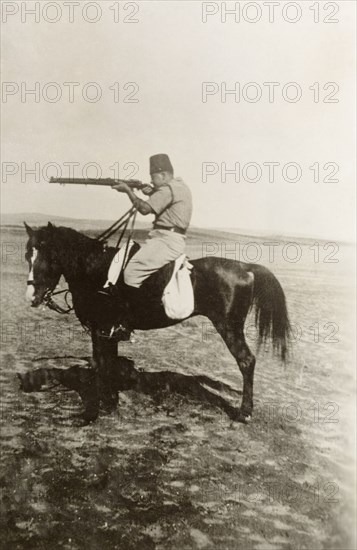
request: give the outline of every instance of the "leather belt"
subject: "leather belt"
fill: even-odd
[[[167,227],[159,224],[154,224],[153,227],[153,229],[158,229],[165,230],[181,234],[183,235],[186,234],[186,229],[183,229],[176,226],[171,227]]]

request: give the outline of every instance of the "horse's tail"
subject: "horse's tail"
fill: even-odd
[[[285,294],[278,280],[271,271],[263,266],[255,264],[247,264],[246,270],[254,274],[254,282],[252,300],[252,306],[255,306],[255,325],[258,330],[258,348],[270,338],[272,339],[274,352],[280,355],[281,359],[285,362],[288,354],[288,347],[291,330],[286,303]]]

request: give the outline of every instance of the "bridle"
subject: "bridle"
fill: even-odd
[[[68,295],[71,294],[69,289],[60,290],[55,292],[48,289],[44,295],[43,301],[44,305],[50,309],[55,311],[61,314],[69,314],[74,308],[68,301]],[[64,308],[57,303],[51,297],[60,294],[64,294],[64,299],[67,306],[67,309]]]
[[[70,289],[65,289],[57,291],[52,290],[48,288],[45,292],[42,302],[44,306],[61,314],[68,314],[75,309],[69,302],[68,299],[68,295],[71,294]],[[64,298],[67,308],[64,308],[54,301],[52,297],[60,294],[64,294]],[[36,287],[36,283],[32,280],[28,280],[26,285]]]

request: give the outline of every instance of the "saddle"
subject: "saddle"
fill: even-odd
[[[193,266],[189,263],[185,254],[182,254],[178,259],[170,262],[151,275],[145,280],[140,288],[140,300],[141,304],[145,309],[154,307],[163,306],[165,313],[169,318],[178,320],[186,318],[190,316],[194,309],[194,296],[191,276]],[[124,282],[123,269],[123,262],[127,263],[141,247],[138,243],[132,241],[129,246],[126,260],[123,249],[117,252],[115,258],[110,267],[108,275],[108,280],[105,286],[117,285],[118,291]]]

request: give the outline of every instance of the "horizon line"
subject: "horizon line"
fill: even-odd
[[[285,234],[280,232],[272,231],[267,229],[261,230],[257,230],[245,228],[221,226],[203,226],[191,225],[189,229],[196,229],[217,230],[222,232],[237,233],[246,236],[273,236],[281,238],[287,238],[285,237],[311,239],[318,238],[327,241],[331,241],[332,238],[321,235],[293,234],[289,233]],[[7,225],[2,223],[1,216],[4,215],[15,215],[19,216],[23,214],[26,215],[38,215],[51,218],[52,217],[67,220],[71,220],[79,222],[86,222],[90,221],[97,222],[113,222],[115,218],[77,218],[61,215],[36,212],[1,212],[0,215],[1,225]],[[356,243],[356,240],[349,240],[346,236],[339,241],[348,244],[352,244]],[[149,225],[153,222],[140,221],[138,222],[145,225]]]

